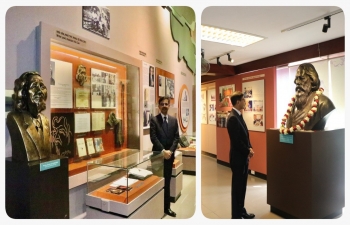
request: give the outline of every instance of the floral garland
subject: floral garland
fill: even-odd
[[[294,106],[295,100],[295,96],[293,97],[288,105],[287,111],[282,120],[280,128],[280,133],[283,134],[290,134],[297,130],[300,131],[300,130],[304,130],[305,124],[309,122],[309,121],[314,115],[317,111],[318,102],[319,102],[318,98],[320,98],[318,96],[323,93],[324,89],[323,88],[319,88],[316,92],[316,93],[313,99],[312,106],[312,107],[305,118],[298,124],[292,127],[288,128],[284,127],[286,126],[286,122],[288,118],[290,115],[293,104]]]

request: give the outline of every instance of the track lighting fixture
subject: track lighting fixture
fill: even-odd
[[[330,16],[328,16],[323,19],[327,20],[327,24],[324,24],[322,30],[322,32],[327,33],[328,28],[332,27],[331,26]]]
[[[220,66],[222,66],[221,62],[219,61],[220,57],[217,57],[217,64]]]
[[[235,61],[230,57],[230,53],[227,54],[228,58],[228,61],[232,63]]]

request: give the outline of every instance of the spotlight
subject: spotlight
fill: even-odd
[[[222,66],[221,62],[219,61],[220,57],[217,57],[217,64],[220,66]]]
[[[235,61],[231,58],[229,53],[227,54],[228,56],[228,61],[230,61],[232,63]]]
[[[330,20],[330,16],[328,16],[323,19],[327,20],[327,24],[324,24],[323,27],[322,32],[327,33],[328,28],[332,27],[331,26]]]

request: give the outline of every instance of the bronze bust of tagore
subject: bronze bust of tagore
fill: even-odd
[[[13,103],[13,110],[8,114],[6,122],[10,134],[12,147],[12,159],[20,161],[32,161],[44,159],[50,156],[50,134],[49,121],[41,112],[46,109],[47,89],[39,73],[32,71],[23,73],[14,83],[14,94],[12,95]]]
[[[309,63],[305,63],[298,66],[294,82],[296,86],[295,91],[295,96],[288,105],[288,109],[282,120],[280,132],[284,134],[288,134],[298,130],[323,130],[331,111],[335,109],[335,107],[333,103],[327,96],[323,95],[323,90],[320,86],[320,82],[318,74],[313,65]]]

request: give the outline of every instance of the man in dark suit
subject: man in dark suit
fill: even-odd
[[[239,91],[235,91],[231,97],[231,101],[233,108],[228,117],[227,122],[227,128],[230,140],[230,165],[232,173],[231,201],[231,209],[232,219],[252,219],[256,215],[247,213],[247,212],[244,206],[248,173],[249,160],[254,154],[250,141],[247,127],[243,119],[241,111],[245,109],[246,105],[243,93]]]
[[[156,116],[151,118],[150,125],[150,137],[153,144],[152,151],[162,152],[164,159],[164,177],[165,181],[164,190],[164,213],[175,218],[177,214],[170,209],[170,183],[172,170],[172,166],[174,161],[174,154],[179,142],[179,132],[177,120],[175,117],[168,115],[168,110],[170,106],[170,97],[161,97],[158,102],[158,106],[161,112],[161,113]]]

